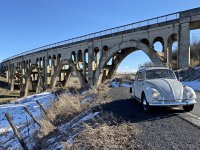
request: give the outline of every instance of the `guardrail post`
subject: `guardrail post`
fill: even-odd
[[[40,128],[42,126],[40,124],[30,111],[28,109],[26,106],[23,106],[24,109],[30,116],[35,122],[36,123],[39,125]]]
[[[28,148],[20,135],[20,134],[17,128],[14,124],[9,114],[7,113],[6,112],[5,116],[7,119],[14,132],[14,133],[16,136],[21,145],[24,150],[28,150]]]

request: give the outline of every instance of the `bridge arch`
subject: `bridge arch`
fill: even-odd
[[[154,38],[152,45],[153,49],[157,51],[158,52],[164,52],[164,39],[162,37],[158,36],[159,37]],[[161,49],[156,49],[154,48],[158,45]]]
[[[153,50],[148,46],[140,41],[125,41],[120,43],[119,43],[111,47],[107,53],[103,56],[102,57],[101,61],[95,72],[95,81],[96,86],[100,84],[103,81],[105,81],[105,76],[104,78],[105,72],[105,70],[107,66],[107,63],[111,60],[109,59],[113,59],[110,69],[109,73],[108,74],[109,78],[112,78],[116,72],[117,69],[119,65],[129,54],[138,50],[142,50],[150,59],[154,64],[162,64],[163,62],[162,58]]]
[[[74,51],[72,51],[71,56],[71,60],[72,58],[73,62],[76,62],[76,52]]]
[[[148,39],[146,38],[145,38],[140,41],[148,46],[150,46],[150,43]]]
[[[104,45],[101,50],[101,54],[102,56],[106,54],[105,53],[109,50],[109,47],[106,45]]]

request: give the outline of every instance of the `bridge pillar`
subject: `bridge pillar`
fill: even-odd
[[[82,70],[78,69],[76,64],[70,59],[71,60],[68,60],[70,67],[73,68],[73,69],[76,73],[80,82],[81,86],[84,87],[86,86],[88,82],[86,78],[83,74]]]
[[[8,69],[6,72],[5,70],[6,78],[7,83],[9,80],[9,74]]]
[[[164,46],[163,44],[164,48],[164,59],[165,63],[170,64],[172,63],[172,46],[171,48],[172,42],[167,39],[164,39]]]
[[[86,77],[86,59],[85,52],[83,52],[82,60],[83,62],[83,73]]]
[[[33,70],[32,66],[30,66],[25,69],[25,73],[24,77],[25,75],[25,80],[24,91],[24,95],[22,96],[28,96],[29,91],[29,87],[31,84],[30,85],[31,81],[31,77],[32,71]]]
[[[179,33],[179,41],[178,45],[179,49],[179,68],[188,68],[190,65],[190,27],[188,22],[184,23],[183,22],[180,26]]]
[[[66,79],[64,79],[65,83],[64,81],[64,87],[67,87],[71,76],[72,74],[72,70],[73,70],[70,66],[69,68],[66,72],[66,74],[64,78]]]
[[[42,83],[42,76],[41,69],[39,68],[37,68],[38,74],[37,80],[36,93],[39,93],[40,91],[40,90]]]
[[[94,66],[93,68],[94,60],[94,52],[92,48],[91,47],[88,51],[88,82],[91,87],[95,86],[94,85]]]
[[[49,63],[48,65],[48,58],[47,60],[48,56],[47,55],[45,59],[44,57],[43,64],[43,75],[44,85],[44,89],[45,91],[48,87],[48,69],[47,71],[48,67]]]
[[[53,73],[54,72],[52,76],[51,77],[51,81],[50,85],[51,89],[54,89],[57,83],[58,77],[58,76],[60,73],[62,69],[62,64],[57,64],[59,65],[52,67],[54,68],[53,71],[54,69]]]
[[[15,79],[15,71],[14,67],[9,67],[9,87],[11,92],[15,91],[14,90],[14,85],[15,81],[14,83]]]

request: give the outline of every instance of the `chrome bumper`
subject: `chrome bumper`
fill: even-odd
[[[163,100],[153,101],[149,102],[149,105],[152,106],[180,106],[191,105],[197,103],[195,99],[191,99],[193,100]]]

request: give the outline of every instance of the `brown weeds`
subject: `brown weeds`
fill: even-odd
[[[95,128],[92,126],[86,125],[84,130],[80,133],[71,145],[67,145],[67,149],[75,150],[80,149],[90,149],[97,150],[101,149],[105,150],[114,149],[134,149],[134,139],[138,131],[135,125],[130,123],[123,123],[121,124],[110,126],[106,124],[103,124]]]

